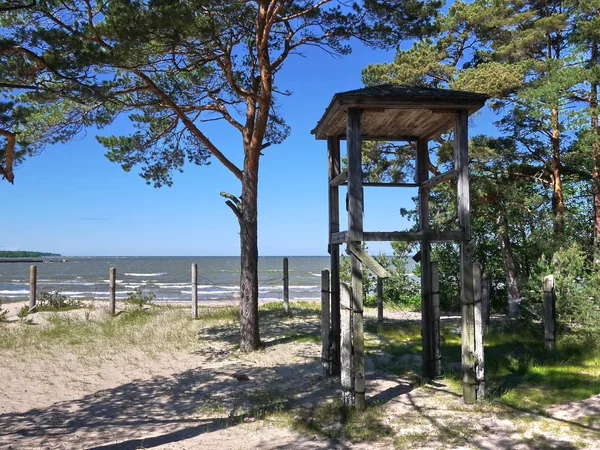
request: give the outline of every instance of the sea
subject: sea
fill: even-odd
[[[52,259],[66,259],[66,262],[55,262],[37,263],[37,288],[50,293],[59,292],[68,298],[87,299],[109,299],[109,268],[115,267],[117,272],[117,299],[123,299],[138,287],[145,294],[153,294],[156,302],[180,302],[191,301],[191,267],[193,263],[198,264],[198,302],[239,302],[240,257],[65,257]],[[289,299],[320,299],[320,272],[329,267],[329,257],[289,257]],[[26,300],[29,296],[29,272],[31,263],[0,263],[0,298],[7,300]],[[259,258],[259,299],[267,301],[283,300],[283,257],[266,256]]]

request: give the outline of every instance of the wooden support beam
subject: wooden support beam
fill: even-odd
[[[29,311],[31,312],[35,311],[36,303],[37,297],[36,299],[37,291],[37,265],[30,265],[30,279],[29,302]]]
[[[421,262],[421,296],[422,300],[421,307],[422,312],[423,370],[424,377],[431,379],[435,378],[434,363],[435,359],[434,340],[434,324],[432,295],[433,291],[431,271],[431,243],[424,238],[430,230],[429,205],[429,190],[424,185],[429,175],[429,162],[428,141],[424,139],[417,140],[416,169],[416,176],[419,187],[418,201],[419,215],[419,227],[420,235],[422,239],[420,244]]]
[[[353,317],[352,310],[352,289],[348,283],[340,283],[340,289],[341,319],[341,375],[342,397],[344,406],[349,407],[354,406],[354,380],[352,371],[353,367],[352,330],[352,321]]]
[[[343,171],[338,175],[330,181],[330,186],[336,187],[341,185],[346,184],[346,183],[348,179],[348,171]]]
[[[342,231],[340,232],[336,232],[331,234],[330,240],[330,244],[338,246],[338,250],[339,248],[339,244],[347,243],[347,236],[348,232],[346,231]]]
[[[460,271],[461,321],[462,325],[461,330],[462,337],[461,354],[463,377],[463,399],[466,404],[476,403],[479,390],[479,384],[476,366],[478,362],[476,350],[475,333],[474,291],[473,282],[473,261],[474,243],[471,238],[468,157],[468,111],[461,111],[456,115],[455,128],[455,168],[458,172],[457,195],[459,224],[464,231],[464,238],[460,243]]]
[[[456,170],[452,170],[426,180],[421,184],[421,187],[430,188],[440,183],[456,178],[458,174]]]
[[[116,313],[116,278],[117,280],[116,268],[112,267],[114,268],[109,268],[109,314],[114,317]]]
[[[383,308],[383,278],[379,277],[377,279],[377,320],[378,324],[382,324],[384,319]]]
[[[417,188],[419,184],[413,183],[389,183],[369,182],[364,182],[362,183],[363,187],[391,187],[412,188]],[[347,185],[347,182],[342,183],[338,185],[341,186]]]
[[[555,302],[556,304],[555,283],[554,275],[549,275],[544,278],[543,287],[544,317],[544,334],[545,348],[548,350],[554,350],[556,345],[556,338],[555,334],[556,322]]]
[[[329,247],[330,259],[330,267],[331,271],[330,275],[331,323],[331,374],[334,376],[340,374],[340,291],[340,248],[339,243],[331,242],[331,237],[340,231],[339,214],[339,188],[334,186],[329,183],[328,195],[329,199],[329,231],[330,243]],[[329,181],[339,175],[341,169],[340,150],[340,138],[328,137],[328,175]],[[342,241],[345,242],[345,233]]]
[[[367,242],[372,241],[410,241],[408,242],[425,240],[433,243],[438,242],[448,242],[459,241],[464,238],[464,232],[461,230],[441,231],[429,229],[431,230],[412,232],[401,231],[383,232],[363,232],[363,240]]]
[[[362,264],[366,265],[371,271],[381,278],[388,278],[392,275],[364,250],[363,250],[361,246],[352,242],[347,245],[347,251],[358,258]]]
[[[441,377],[442,373],[441,363],[440,328],[440,322],[441,314],[439,298],[439,267],[437,262],[432,261],[430,264],[431,270],[431,284],[432,290],[431,295],[433,310],[433,344],[434,356],[432,364],[432,370],[435,378]]]
[[[491,280],[487,272],[482,273],[482,323],[483,333],[485,333],[490,322],[491,293]]]
[[[284,313],[289,315],[289,261],[288,257],[283,257],[283,295]]]
[[[330,279],[328,270],[323,270],[321,273],[321,280],[322,284],[321,289],[321,320],[322,342],[322,358],[321,356],[323,371],[325,376],[329,376],[331,373],[331,356],[330,352],[331,350],[330,333],[331,335],[330,326]]]
[[[362,179],[363,175],[362,170],[361,145],[361,109],[349,109],[347,112],[347,149],[348,171],[348,232],[350,241],[361,242],[363,239],[363,196]]]
[[[475,340],[475,352],[476,356],[475,371],[477,382],[477,399],[479,400],[485,397],[484,361],[483,332],[482,295],[482,274],[480,265],[476,263],[473,266],[474,303]]]

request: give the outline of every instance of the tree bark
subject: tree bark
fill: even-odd
[[[240,290],[240,332],[241,336],[240,349],[244,351],[257,350],[261,345],[259,334],[258,299],[258,229],[257,225],[258,197],[258,181],[259,153],[251,150],[246,150],[242,180],[242,206],[239,218],[240,229],[241,261]]]
[[[498,228],[498,241],[503,259],[507,287],[509,314],[509,318],[516,318],[519,314],[519,307],[521,300],[521,293],[517,273],[516,265],[512,251],[510,242],[508,218],[505,212],[501,211],[498,216],[497,222]]]
[[[592,190],[594,214],[594,235],[595,261],[598,261],[600,257],[600,145],[598,107],[598,83],[594,81],[591,84],[590,100],[591,116],[591,125],[593,137],[592,150],[593,165],[592,178]],[[594,68],[597,64],[599,54],[597,41],[592,41],[590,64]]]
[[[562,183],[561,159],[560,150],[560,137],[558,109],[552,109],[552,135],[551,139],[552,149],[552,209],[554,216],[554,233],[561,234],[564,232],[566,211]]]

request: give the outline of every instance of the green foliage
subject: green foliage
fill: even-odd
[[[0,297],[0,322],[4,322],[8,319],[7,318],[8,311],[2,308],[2,300]]]
[[[36,311],[54,311],[75,309],[84,307],[83,301],[73,298],[68,298],[58,290],[52,293],[42,290],[37,294],[37,302]]]
[[[17,313],[17,317],[19,318],[22,323],[31,323],[32,319],[28,318],[30,311],[29,306],[25,305],[21,307]]]
[[[0,258],[12,258],[31,257],[52,256],[61,256],[60,254],[52,253],[48,253],[33,251],[0,251]]]
[[[129,304],[137,307],[141,309],[148,305],[150,305],[153,300],[157,296],[151,292],[147,294],[144,294],[142,288],[136,287],[133,292],[127,293],[127,297],[124,301]]]
[[[590,259],[580,244],[573,243],[554,253],[550,261],[542,256],[535,265],[528,283],[524,300],[525,314],[532,314],[537,318],[543,317],[542,286],[544,277],[548,275],[555,275],[556,309],[557,323],[562,330],[575,329],[582,327],[589,329],[600,329],[600,270]]]

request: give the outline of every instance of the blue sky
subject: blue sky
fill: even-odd
[[[96,130],[89,130],[87,134],[68,144],[49,147],[41,154],[28,160],[16,171],[15,184],[0,183],[2,206],[0,249],[50,251],[72,256],[81,255],[239,255],[238,221],[218,194],[222,191],[240,194],[239,181],[215,159],[210,166],[186,166],[183,174],[175,174],[173,186],[156,189],[150,186],[134,171],[127,173],[104,157],[105,149],[95,141]],[[369,63],[391,61],[393,53],[355,45],[352,55],[336,59],[316,49],[307,50],[304,57],[292,56],[276,80],[277,88],[292,90],[293,96],[280,98],[281,112],[291,127],[291,135],[283,144],[269,147],[261,160],[259,188],[259,254],[264,255],[326,255],[327,248],[327,163],[325,142],[315,140],[310,133],[335,93],[361,87],[361,69]],[[402,230],[411,226],[399,213],[400,207],[411,207],[412,189],[365,188],[365,230],[376,231]],[[226,155],[240,166],[243,154],[239,135],[224,124],[208,123],[207,133]],[[471,134],[490,131],[491,114],[485,113],[472,121]],[[109,135],[128,131],[127,120],[121,120],[98,133]],[[370,243],[369,248],[372,253],[390,250],[386,243]],[[341,217],[342,230],[346,219],[344,213]]]

